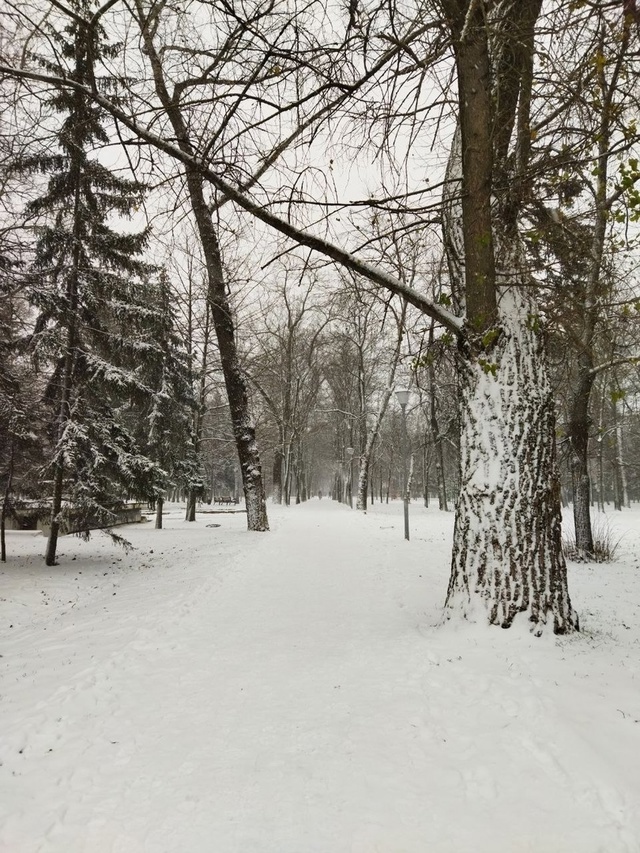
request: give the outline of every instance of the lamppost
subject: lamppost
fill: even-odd
[[[403,461],[403,486],[404,508],[404,537],[407,542],[410,538],[409,529],[409,504],[408,481],[407,463],[408,437],[406,410],[411,394],[410,390],[397,390],[395,394],[402,411],[403,427],[403,445],[402,449]]]
[[[351,508],[353,508],[352,484],[353,482],[353,462],[354,448],[350,446],[345,448],[345,452],[348,460],[348,501]]]

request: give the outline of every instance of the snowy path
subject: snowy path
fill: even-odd
[[[640,580],[631,555],[627,566],[583,570],[572,586],[579,608],[593,607],[585,635],[567,643],[510,632],[435,627],[446,584],[451,516],[415,512],[413,541],[402,542],[399,515],[359,515],[325,500],[285,511],[272,508],[272,534],[246,534],[243,516],[201,515],[194,526],[171,514],[163,532],[136,525],[127,530],[136,550],[125,556],[99,534],[89,545],[65,538],[60,567],[46,570],[37,556],[44,540],[16,535],[17,545],[30,558],[5,570],[0,615],[2,680],[0,712],[0,852],[7,853],[428,853],[640,853],[640,816]],[[599,626],[625,606],[625,625],[606,635]],[[602,589],[602,571],[608,571],[611,590]]]

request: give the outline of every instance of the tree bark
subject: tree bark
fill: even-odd
[[[186,522],[195,522],[196,518],[196,507],[197,501],[196,494],[194,489],[190,489],[187,496],[186,515]]]
[[[459,278],[451,283],[468,313],[467,333],[460,341],[458,365],[461,415],[460,492],[456,509],[451,574],[444,613],[474,620],[477,616],[508,629],[518,614],[524,613],[537,636],[549,622],[556,634],[575,630],[579,624],[570,602],[561,538],[560,492],[555,453],[555,414],[539,319],[517,234],[517,186],[509,187],[505,143],[493,138],[493,129],[513,126],[523,65],[532,58],[517,55],[527,46],[526,27],[532,29],[540,8],[540,0],[498,3],[499,17],[485,21],[485,3],[445,3],[452,15],[459,91],[460,132],[456,133],[447,175],[460,180],[462,202],[448,186],[444,212],[449,269]],[[509,64],[498,62],[507,44],[511,51]],[[499,171],[503,186],[496,190],[495,172]]]
[[[272,471],[273,501],[277,504],[282,504],[283,498],[283,455],[282,446],[277,446],[274,451],[274,455]]]
[[[255,435],[255,429],[250,418],[247,388],[238,357],[233,316],[227,293],[220,248],[211,213],[204,196],[204,179],[199,166],[186,164],[185,173],[190,201],[206,264],[208,289],[208,302],[217,339],[222,368],[230,409],[232,425],[241,471],[247,518],[248,530],[265,531],[269,529],[260,460]],[[145,49],[151,63],[156,91],[175,133],[179,148],[186,154],[193,155],[193,148],[179,102],[167,90],[162,63],[154,44],[151,21],[138,2],[137,7]]]
[[[462,426],[460,464],[461,487],[456,513],[451,575],[446,602],[447,611],[473,619],[479,611],[486,611],[490,623],[508,629],[519,613],[525,613],[532,624],[532,631],[539,635],[549,621],[555,633],[565,633],[577,628],[578,622],[570,602],[561,543],[560,487],[556,468],[554,399],[544,366],[544,355],[541,336],[525,325],[530,311],[522,295],[514,290],[501,299],[502,335],[492,354],[491,370],[482,359],[463,359],[460,365],[461,418]]]

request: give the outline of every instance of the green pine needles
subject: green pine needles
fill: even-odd
[[[146,229],[134,233],[117,231],[113,220],[131,217],[143,200],[145,188],[135,181],[122,178],[99,162],[99,152],[109,141],[106,116],[80,91],[59,91],[48,103],[59,121],[55,136],[57,151],[48,150],[19,164],[20,171],[48,175],[47,187],[28,205],[27,213],[36,226],[37,241],[30,273],[28,299],[37,312],[31,346],[36,362],[49,372],[46,395],[50,407],[49,456],[43,479],[50,489],[52,505],[51,527],[46,556],[47,565],[55,564],[58,533],[64,532],[65,516],[73,514],[75,528],[108,527],[114,520],[114,512],[129,498],[154,500],[162,495],[177,475],[189,482],[197,476],[198,464],[192,451],[190,428],[194,398],[187,359],[175,332],[166,276],[144,261],[143,254],[149,235]],[[62,33],[50,33],[58,52],[58,71],[90,86],[99,85],[94,72],[100,58],[116,50],[105,43],[99,27],[91,28],[76,19]],[[88,3],[78,2],[74,6],[82,17],[90,18]]]

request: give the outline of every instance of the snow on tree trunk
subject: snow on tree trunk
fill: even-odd
[[[554,401],[546,370],[543,343],[529,302],[516,287],[502,293],[499,308],[502,333],[489,352],[460,360],[461,449],[460,492],[456,512],[451,575],[446,602],[447,616],[457,612],[469,620],[486,613],[490,623],[508,628],[519,613],[526,613],[536,635],[550,622],[556,634],[577,629],[578,619],[572,608],[567,588],[566,567],[561,547],[561,519],[560,490],[556,466]]]
[[[356,509],[362,511],[366,511],[367,507],[367,498],[369,487],[369,474],[372,454],[374,446],[378,436],[381,424],[387,409],[392,392],[392,388],[388,387],[384,393],[379,410],[375,416],[374,422],[367,436],[365,447],[360,457],[359,464],[359,470],[356,503]]]
[[[369,467],[371,454],[371,450],[373,446],[373,430],[368,435],[367,445],[360,459],[360,463],[356,502],[356,509],[362,511],[366,512],[367,506],[367,500],[369,489]],[[369,453],[367,455],[367,449],[369,449]],[[371,448],[368,447],[371,443]]]

